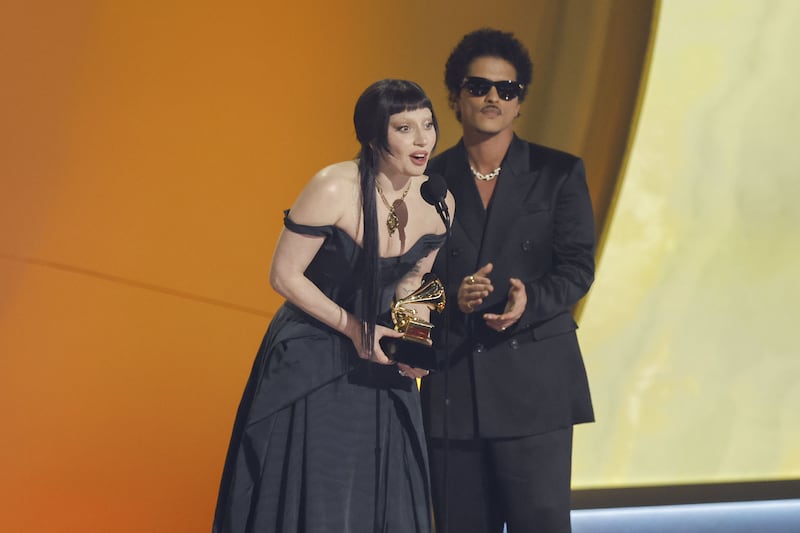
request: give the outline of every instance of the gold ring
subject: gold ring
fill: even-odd
[[[467,280],[468,284],[475,284],[476,280],[474,276],[475,275],[470,275]]]

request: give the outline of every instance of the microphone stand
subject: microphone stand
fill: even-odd
[[[449,431],[448,423],[449,399],[449,344],[450,312],[446,310],[443,323],[444,333],[443,337],[445,358],[444,365],[443,422],[443,461],[442,465],[443,471],[442,475],[444,492],[442,514],[444,518],[444,527],[442,533],[448,533],[449,528],[448,481]],[[449,262],[449,244],[452,231],[450,216],[445,200],[441,200],[434,205],[445,226],[447,235],[445,246],[444,268],[446,281],[450,279]]]
[[[444,333],[443,339],[445,356],[444,361],[443,425],[443,438],[444,442],[443,451],[444,455],[442,464],[443,470],[443,502],[441,511],[444,518],[444,527],[442,533],[447,533],[449,528],[448,511],[448,492],[447,487],[448,471],[449,439],[448,419],[449,401],[449,344],[450,312],[445,308],[443,325]],[[446,240],[444,248],[445,255],[444,260],[445,280],[450,280],[449,251],[449,242],[452,232],[450,214],[446,203],[447,191],[446,183],[440,176],[437,181],[430,177],[423,185],[422,197],[425,201],[435,207],[446,228]]]

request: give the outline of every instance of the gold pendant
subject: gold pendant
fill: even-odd
[[[394,209],[389,211],[389,215],[386,221],[387,228],[390,236],[396,231],[399,225],[399,219],[395,213]]]

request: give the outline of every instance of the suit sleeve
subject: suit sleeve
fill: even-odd
[[[595,236],[593,212],[582,160],[575,159],[561,185],[555,192],[553,223],[551,269],[536,280],[526,282],[527,306],[518,323],[523,328],[534,326],[571,309],[588,291],[594,279],[594,268]]]

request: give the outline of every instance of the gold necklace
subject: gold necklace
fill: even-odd
[[[390,205],[383,193],[380,185],[376,182],[376,187],[379,195],[384,204],[387,208],[389,213],[386,221],[386,225],[390,236],[396,231],[399,226],[399,219],[396,213],[396,207],[399,203],[403,202],[410,189],[412,180],[410,180],[400,198],[396,200]]]

